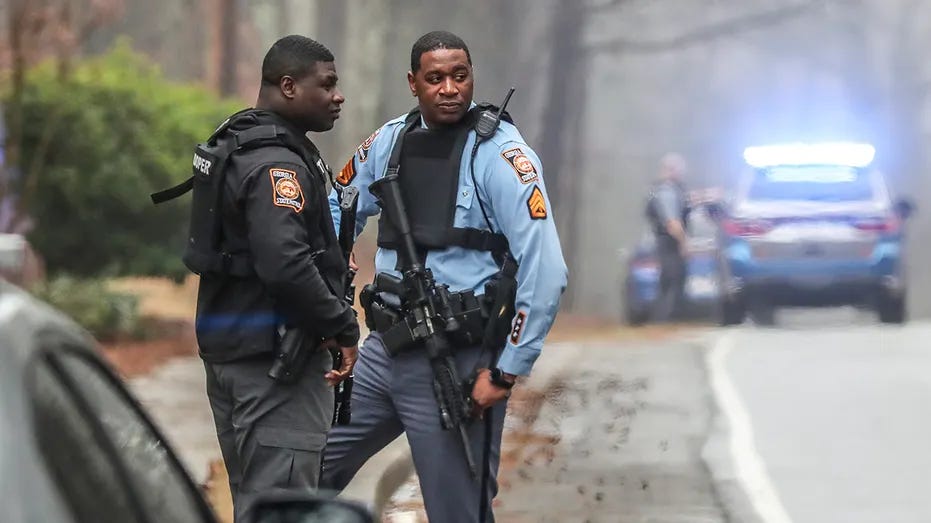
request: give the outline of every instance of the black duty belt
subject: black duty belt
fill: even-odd
[[[424,339],[424,333],[415,332],[417,322],[410,317],[398,296],[387,292],[379,292],[368,289],[359,297],[366,314],[366,322],[369,329],[379,333],[388,353],[392,356],[422,346],[417,340]],[[453,331],[446,331],[450,344],[456,348],[475,347],[483,342],[491,305],[490,300],[483,295],[477,295],[472,291],[449,293],[450,308],[459,327]]]

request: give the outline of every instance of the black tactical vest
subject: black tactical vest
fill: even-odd
[[[188,240],[182,260],[193,273],[216,273],[245,278],[255,276],[252,259],[248,252],[230,253],[223,250],[224,226],[222,209],[224,201],[224,181],[230,157],[238,152],[268,146],[284,146],[301,157],[312,175],[319,177],[314,183],[325,184],[324,178],[332,175],[314,145],[305,137],[294,132],[283,119],[273,113],[255,109],[248,109],[233,115],[219,127],[207,141],[195,147],[191,177],[179,185],[151,195],[155,204],[174,199],[193,189],[193,198]],[[317,230],[311,231],[311,247],[316,254],[314,261],[332,291],[338,296],[342,295],[343,276],[346,269],[336,238],[333,224],[325,191],[321,189],[313,192],[321,200],[313,203],[319,209],[324,209],[317,223]],[[230,130],[234,123],[240,123],[244,119],[255,125],[239,131]]]
[[[646,207],[646,215],[651,225],[655,235],[662,236],[669,236],[665,223],[660,220],[655,193],[660,184],[656,184],[652,189]],[[678,198],[680,203],[680,220],[684,229],[688,230],[689,216],[691,210],[685,195],[685,190],[682,184],[676,184]]]
[[[452,246],[491,252],[498,258],[508,252],[508,242],[504,235],[486,230],[454,226],[461,163],[467,138],[475,125],[477,113],[489,106],[478,106],[457,124],[439,129],[425,129],[420,126],[421,118],[418,109],[409,113],[394,145],[388,167],[397,167],[402,194],[415,243],[423,258],[428,250],[440,250]],[[395,250],[399,239],[397,231],[383,213],[379,219],[378,246]]]

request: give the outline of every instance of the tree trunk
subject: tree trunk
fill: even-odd
[[[391,12],[389,3],[379,0],[350,0],[348,6],[350,19],[357,20],[368,18],[369,24],[365,31],[354,32],[353,37],[347,41],[344,53],[346,57],[342,62],[344,71],[351,64],[351,70],[346,71],[345,77],[356,79],[374,79],[381,78],[387,61],[385,57],[386,50],[384,43],[391,28]],[[379,116],[380,101],[385,91],[379,82],[352,81],[346,83],[343,90],[348,100],[347,107],[350,117],[340,121],[339,136],[336,151],[342,162],[380,123]]]
[[[338,75],[343,79],[356,76],[347,74],[351,62],[345,52],[347,36],[349,30],[347,16],[349,0],[318,0],[316,10],[314,14],[314,30],[310,37],[326,46],[334,55]],[[349,99],[342,118],[336,122],[335,130],[325,133],[315,134],[312,139],[321,151],[326,161],[333,164],[331,168],[338,170],[341,166],[339,162],[343,159],[336,156],[340,153],[339,141],[338,137],[340,128],[349,120],[348,115],[355,100]],[[344,80],[339,83],[340,90],[345,88],[348,82]],[[368,23],[375,24],[376,20],[372,19]]]
[[[220,37],[219,60],[220,67],[219,74],[219,92],[225,96],[234,96],[238,91],[237,59],[238,55],[237,43],[238,13],[238,0],[220,0]]]
[[[578,207],[576,200],[578,176],[570,168],[567,152],[576,144],[574,140],[567,140],[566,129],[576,130],[580,128],[575,121],[573,110],[581,112],[581,104],[577,103],[585,85],[579,64],[584,58],[580,43],[584,21],[584,10],[580,8],[575,0],[558,0],[551,20],[552,47],[550,53],[549,69],[546,81],[549,88],[544,106],[545,115],[543,119],[540,155],[546,171],[549,196],[553,205],[565,257],[570,274],[576,271],[577,247],[575,226],[577,221]],[[563,299],[564,307],[571,308],[574,300],[571,292],[567,292]]]
[[[22,121],[22,96],[24,88],[26,61],[24,43],[24,19],[27,7],[27,0],[11,0],[8,9],[8,27],[12,66],[11,76],[12,80],[11,96],[8,111],[9,112],[5,155],[5,160],[7,175],[9,177],[10,170],[18,167],[21,151]],[[0,189],[4,189],[12,180],[4,179]]]
[[[290,0],[278,0],[277,16],[276,21],[276,27],[277,35],[276,39],[291,34],[290,24],[291,14],[291,4]]]

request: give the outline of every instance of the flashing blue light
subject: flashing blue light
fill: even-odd
[[[834,143],[818,143],[810,144],[798,143],[749,147],[744,150],[744,159],[749,165],[759,168],[793,165],[836,165],[852,167],[865,167],[871,164],[876,151],[872,145],[860,143],[836,142]]]

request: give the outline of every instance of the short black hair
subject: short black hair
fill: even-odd
[[[312,72],[317,62],[334,62],[334,57],[331,51],[324,45],[310,38],[299,35],[288,35],[276,41],[265,55],[262,66],[262,84],[278,85],[282,77],[290,76],[296,80],[302,79]]]
[[[458,36],[448,31],[432,31],[420,37],[414,44],[411,51],[411,72],[416,73],[420,68],[420,62],[421,56],[425,53],[439,49],[460,49],[464,51],[470,65],[472,64],[470,52],[464,40]]]

